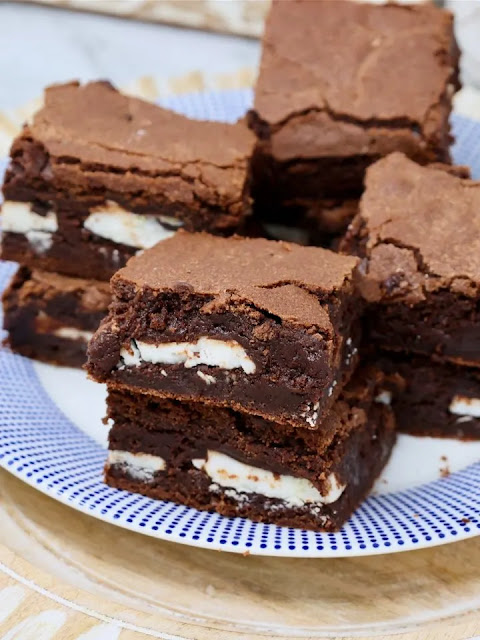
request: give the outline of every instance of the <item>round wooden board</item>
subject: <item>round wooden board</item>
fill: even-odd
[[[480,633],[480,538],[423,551],[354,559],[290,559],[247,557],[186,547],[135,534],[86,516],[53,501],[1,470],[0,481],[0,553],[0,638],[81,638],[85,640],[106,640],[148,637],[193,639],[254,640],[267,637],[283,639],[377,637],[385,640],[403,632],[406,639],[465,640]],[[22,624],[41,626],[43,635],[15,635],[13,629]]]
[[[5,640],[127,640],[154,637],[170,640],[242,640],[314,638],[395,640],[400,633],[402,640],[468,640],[480,634],[480,538],[422,551],[353,559],[292,559],[245,557],[191,548],[138,535],[85,516],[42,495],[0,469],[0,639]],[[207,87],[228,88],[251,85],[253,71],[240,69],[238,73],[212,79],[196,73],[171,81],[165,89],[159,79],[144,78],[128,90],[150,100],[166,91],[197,91]],[[0,113],[0,145],[8,149],[12,135],[35,107],[33,103],[8,120]],[[480,99],[461,102],[462,112],[472,117],[478,116]]]

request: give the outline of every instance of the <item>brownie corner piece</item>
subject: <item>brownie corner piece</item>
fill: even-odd
[[[480,248],[478,239],[480,235],[480,183],[464,177],[465,171],[437,166],[421,166],[399,153],[394,153],[369,167],[359,211],[342,244],[342,250],[354,253],[362,258],[362,265],[358,272],[360,292],[372,306],[369,315],[370,338],[381,347],[398,351],[418,353],[473,366],[480,366]]]
[[[264,35],[260,70],[256,85],[254,106],[249,115],[249,123],[259,139],[255,159],[255,189],[266,202],[273,187],[276,200],[283,202],[297,198],[352,197],[361,193],[364,171],[369,164],[392,151],[402,151],[419,162],[448,161],[451,140],[449,122],[453,94],[459,87],[459,50],[455,40],[452,14],[429,3],[421,3],[407,7],[392,3],[381,5],[344,0],[314,2],[307,0],[292,2],[277,0],[272,3]],[[402,92],[398,92],[398,78],[402,80]]]
[[[321,249],[259,239],[226,238],[180,232],[172,238],[133,259],[112,280],[114,300],[108,317],[90,344],[88,369],[93,377],[110,384],[152,391],[160,395],[208,402],[253,412],[272,420],[315,428],[334,401],[356,364],[362,306],[353,282],[358,259]]]
[[[463,440],[480,440],[480,369],[473,367],[467,367],[448,362],[443,363],[424,356],[387,352],[376,355],[374,366],[384,375],[378,387],[381,391],[378,397],[392,407],[395,415],[398,431],[417,436],[439,437]]]
[[[4,258],[69,276],[108,280],[133,255],[170,236],[180,225],[190,231],[204,230],[221,235],[228,235],[242,228],[251,211],[250,182],[250,161],[256,139],[244,121],[232,123],[190,119],[178,113],[121,93],[107,83],[92,82],[84,85],[73,83],[49,87],[45,93],[45,103],[14,142],[3,188],[5,201],[2,207],[2,254]]]
[[[2,296],[4,317],[3,325],[8,334],[5,342],[14,351],[24,356],[59,365],[74,367],[81,367],[86,363],[87,344],[107,310],[111,298],[108,283],[98,281],[67,277],[52,273],[20,267]]]

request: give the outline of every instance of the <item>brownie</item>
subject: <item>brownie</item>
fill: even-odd
[[[240,516],[281,525],[327,531],[338,530],[366,495],[388,459],[395,439],[393,415],[387,406],[372,402],[373,386],[363,383],[348,388],[325,419],[325,429],[315,430],[286,426],[247,414],[204,404],[157,398],[124,390],[110,389],[108,397],[108,416],[113,424],[109,436],[109,458],[106,467],[106,481],[111,486],[163,500],[170,500],[199,509],[214,510],[226,516]],[[326,442],[321,433],[333,431],[334,435]]]
[[[451,363],[439,363],[423,356],[410,356],[403,354],[384,354],[376,358],[375,364],[385,375],[382,392],[378,396],[378,400],[391,405],[395,413],[397,426],[401,432],[422,436],[443,437],[468,440],[480,439],[480,370],[456,365]]]
[[[319,425],[355,366],[362,304],[352,284],[358,259],[322,249],[260,239],[234,237],[225,238],[179,231],[175,236],[134,258],[111,279],[113,299],[109,314],[90,344],[88,370],[92,377],[115,388],[130,388],[163,396],[227,406],[253,413],[278,422],[314,428]]]
[[[7,343],[13,350],[25,356],[60,365],[79,367],[86,363],[87,344],[107,311],[110,300],[109,286],[105,282],[76,279],[21,267],[3,295],[4,317],[4,327],[9,333]]]
[[[249,178],[254,139],[245,122],[233,124],[193,120],[150,103],[123,95],[106,82],[94,82],[83,86],[73,83],[51,87],[45,91],[45,104],[14,142],[3,188],[5,203],[3,209],[3,257],[33,267],[77,277],[107,280],[133,255],[172,235],[179,225],[190,231],[204,230],[225,236],[241,228],[250,209]]]
[[[359,280],[360,291],[369,303],[368,328],[370,342],[388,350],[419,353],[465,365],[480,366],[480,216],[480,183],[455,175],[463,171],[449,172],[437,167],[423,167],[397,152],[379,161],[367,170],[366,189],[361,201],[359,212],[341,245],[341,250],[354,253],[363,259]]]
[[[254,106],[249,115],[249,122],[258,139],[254,160],[254,197],[260,214],[299,199],[313,203],[322,198],[354,198],[360,195],[365,170],[372,162],[393,151],[401,151],[422,164],[449,160],[450,131],[448,121],[452,106],[452,95],[459,87],[459,52],[454,35],[452,14],[429,3],[404,6],[396,4],[379,5],[350,1],[273,0],[264,35],[260,70],[255,90]]]

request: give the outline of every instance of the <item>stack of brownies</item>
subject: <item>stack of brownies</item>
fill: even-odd
[[[107,310],[110,299],[108,280],[131,256],[173,235],[178,227],[228,235],[242,228],[251,207],[249,191],[249,163],[255,139],[245,123],[229,124],[193,120],[143,101],[122,95],[107,83],[98,82],[80,86],[76,83],[52,87],[45,92],[45,104],[13,144],[10,163],[3,186],[4,202],[2,206],[2,258],[20,263],[22,267],[4,297],[5,325],[11,347],[24,355],[64,365],[80,366],[85,363],[87,343]],[[212,144],[212,140],[221,140],[222,144]]]
[[[376,363],[387,375],[390,383],[381,396],[386,403],[392,400],[399,429],[414,434],[463,438],[480,438],[480,183],[470,180],[466,168],[439,166],[422,167],[397,152],[378,162],[367,171],[366,189],[360,203],[360,211],[342,244],[343,249],[363,258],[360,292],[370,304],[367,314],[369,345],[377,348]]]
[[[108,416],[112,422],[106,480],[112,486],[138,492],[156,498],[173,500],[201,509],[214,509],[225,515],[241,515],[286,525],[328,530],[337,529],[366,495],[389,456],[395,436],[390,408],[373,401],[378,394],[376,375],[366,370],[352,377],[358,361],[362,305],[353,283],[358,260],[322,249],[260,239],[224,238],[181,232],[132,260],[111,279],[113,301],[108,315],[89,345],[89,375],[108,386]]]

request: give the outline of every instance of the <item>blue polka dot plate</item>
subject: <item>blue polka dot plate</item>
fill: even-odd
[[[0,465],[25,482],[56,500],[106,522],[150,536],[199,547],[249,554],[301,557],[334,557],[367,555],[425,548],[475,536],[480,533],[480,443],[400,436],[390,462],[377,482],[371,495],[338,533],[320,533],[256,523],[240,518],[229,518],[113,489],[103,484],[102,475],[106,454],[107,429],[101,421],[105,411],[105,393],[103,387],[88,380],[82,371],[59,368],[29,361],[2,348],[0,354]],[[194,117],[234,121],[244,113],[251,100],[251,91],[245,90],[201,93],[169,98],[164,104]],[[471,165],[474,175],[480,175],[480,139],[480,124],[457,116],[453,122],[457,140],[454,152],[456,162]],[[0,263],[0,288],[4,288],[15,268],[11,263]]]

